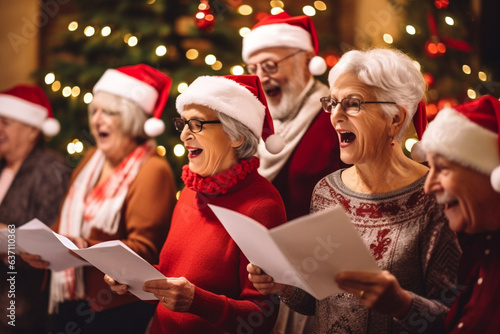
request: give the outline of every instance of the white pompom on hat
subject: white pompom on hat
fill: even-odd
[[[268,108],[267,101],[263,92],[259,78],[255,75],[229,75],[225,76],[202,76],[193,81],[183,93],[179,95],[176,101],[176,106],[178,113],[182,115],[185,106],[191,104],[202,105],[222,113],[233,118],[249,128],[254,133],[257,138],[262,138],[266,145],[267,150],[274,154],[280,153],[284,146],[284,142],[282,137],[274,133],[273,121]]]
[[[5,117],[10,118],[39,129],[47,136],[51,137],[57,135],[60,130],[60,124],[53,116],[51,105],[42,88],[30,85],[18,85],[0,93],[0,115]]]
[[[270,15],[258,22],[247,35],[243,38],[242,57],[245,62],[248,62],[249,57],[255,52],[266,48],[279,47],[290,47],[312,52],[316,55],[309,61],[309,69],[312,75],[321,75],[328,69],[325,61],[322,57],[318,56],[319,46],[317,34],[312,19],[308,16],[303,15],[294,17],[285,12],[274,15]]]
[[[139,65],[127,66],[115,69],[108,69],[94,86],[93,91],[94,95],[100,91],[110,93],[132,101],[139,105],[147,114],[153,116],[145,122],[144,127],[145,134],[149,137],[155,137],[163,133],[165,129],[165,123],[160,119],[168,99],[172,81],[167,75],[152,67],[144,64],[137,64]]]
[[[500,192],[500,154],[499,149],[500,101],[489,95],[485,95],[476,100],[452,107],[448,107],[440,111],[424,133],[421,143],[423,151],[437,153],[452,161],[490,176],[491,184],[495,192]]]

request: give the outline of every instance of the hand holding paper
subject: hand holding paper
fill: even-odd
[[[302,289],[318,299],[323,299],[333,294],[341,292],[334,278],[338,273],[345,271],[361,271],[376,272],[380,271],[365,244],[353,226],[342,208],[336,207],[299,218],[269,230],[259,223],[250,218],[230,210],[212,205],[209,205],[233,239],[238,245],[250,262],[260,267],[277,282],[298,287]]]
[[[88,265],[87,262],[73,255],[69,250],[78,249],[69,239],[54,232],[47,226],[38,219],[34,219],[29,222],[16,229],[16,252],[20,251],[34,255],[40,255],[41,259],[49,263],[49,269],[58,271],[73,267]],[[5,233],[8,231],[2,230],[1,233]]]
[[[145,281],[165,278],[159,271],[119,240],[103,242],[88,248],[79,248],[68,238],[54,232],[37,218],[16,229],[16,250],[31,254],[32,257],[41,256],[40,263],[48,261],[48,268],[57,271],[85,265],[92,265],[121,283],[128,285],[131,293],[144,300],[155,299],[154,295],[141,289]],[[73,239],[83,246],[83,239],[75,238]],[[4,236],[8,232],[0,230]]]
[[[114,240],[100,243],[88,248],[74,250],[74,252],[86,260],[98,269],[112,278],[117,282],[128,285],[129,291],[142,300],[152,300],[157,298],[151,293],[143,291],[143,286],[146,281],[158,279],[165,279],[165,276],[122,242],[118,240]]]

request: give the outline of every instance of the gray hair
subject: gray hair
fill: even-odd
[[[359,51],[355,50],[345,53],[329,73],[328,79],[331,89],[340,76],[347,73],[352,73],[356,75],[361,82],[373,88],[373,93],[375,98],[380,101],[394,101],[398,105],[382,104],[380,106],[387,116],[392,118],[398,111],[398,106],[404,107],[408,116],[404,125],[400,131],[394,138],[400,142],[417,109],[417,105],[424,97],[427,85],[423,76],[413,60],[408,56],[399,50],[387,49],[373,49],[365,51]]]
[[[148,138],[144,131],[144,124],[148,118],[148,116],[144,110],[136,103],[130,100],[117,95],[101,91],[95,94],[93,102],[90,103],[88,110],[89,122],[96,108],[94,103],[97,99],[102,108],[106,110],[119,113],[121,118],[121,125],[123,133],[135,138],[138,143],[145,142]]]
[[[248,159],[252,157],[256,154],[259,144],[259,140],[255,134],[246,126],[242,123],[227,115],[216,110],[214,110],[218,118],[221,122],[222,128],[223,130],[228,136],[232,141],[237,141],[243,138],[242,144],[236,148],[236,153],[239,159]]]

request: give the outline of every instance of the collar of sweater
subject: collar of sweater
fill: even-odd
[[[259,164],[259,160],[257,157],[253,157],[248,160],[242,160],[237,164],[231,168],[218,174],[212,176],[204,177],[192,172],[187,165],[183,166],[182,176],[181,177],[186,186],[193,191],[200,192],[206,195],[222,195],[227,193],[229,189],[240,181],[245,179],[249,174],[258,168]]]

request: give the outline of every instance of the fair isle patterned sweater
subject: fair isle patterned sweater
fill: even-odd
[[[365,241],[381,270],[387,270],[396,276],[401,286],[413,295],[411,308],[406,318],[400,321],[388,316],[380,314],[365,307],[353,296],[347,293],[334,295],[319,302],[301,290],[287,303],[291,308],[303,313],[315,314],[312,320],[312,333],[330,334],[345,333],[377,333],[434,333],[442,331],[442,323],[450,305],[458,294],[456,287],[456,275],[460,253],[459,247],[455,234],[450,230],[442,209],[435,201],[434,197],[425,195],[423,191],[425,176],[413,183],[399,190],[383,194],[364,194],[355,192],[346,187],[341,180],[341,169],[323,178],[316,186],[312,197],[311,212],[319,211],[339,204],[343,206],[361,236]]]

